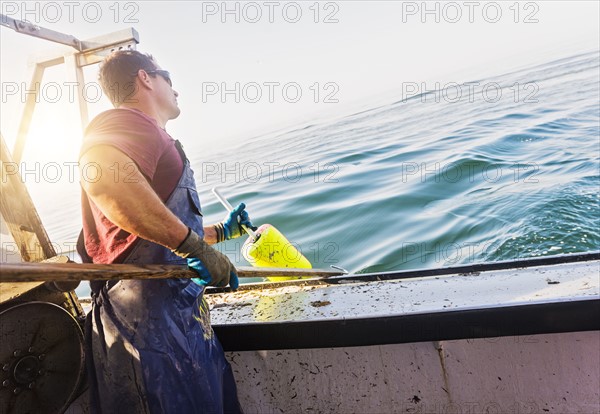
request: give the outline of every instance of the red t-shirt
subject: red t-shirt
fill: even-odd
[[[120,150],[134,162],[164,203],[176,187],[183,170],[183,162],[176,145],[176,141],[159,126],[156,121],[138,110],[126,109],[112,109],[98,115],[86,129],[80,155],[82,155],[92,147],[99,145],[110,145]],[[95,263],[121,263],[130,252],[137,237],[119,228],[108,219],[88,197],[82,190],[82,208],[83,228],[86,251]],[[101,174],[116,174],[120,170],[115,167]],[[125,172],[120,171],[124,179],[129,169],[125,167]],[[82,179],[92,179],[95,177],[82,177]]]

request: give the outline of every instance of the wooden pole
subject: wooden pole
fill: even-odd
[[[38,262],[53,257],[56,253],[38,215],[32,200],[22,180],[17,162],[13,160],[4,140],[0,133],[0,162],[2,195],[0,199],[0,211],[6,223],[21,254],[22,260],[29,262]]]
[[[55,257],[56,252],[49,238],[20,174],[18,163],[12,158],[2,134],[0,132],[0,171],[1,181],[0,212],[7,226],[20,253],[22,260],[28,262],[37,262]],[[14,296],[17,291],[21,293],[38,287],[41,283],[29,283],[28,285],[12,286],[4,284],[0,287],[0,303]],[[74,292],[64,292],[65,308],[75,316],[81,316],[85,315]],[[7,247],[8,243],[3,242],[3,248]],[[1,277],[0,282],[4,282]]]
[[[163,265],[102,264],[54,263],[7,263],[0,265],[0,282],[40,282],[53,281],[57,282],[76,281],[82,281],[136,279],[194,278],[199,275],[185,266]],[[270,268],[237,267],[238,276],[242,278],[253,277],[328,277],[342,275],[343,273],[336,270],[314,269]]]

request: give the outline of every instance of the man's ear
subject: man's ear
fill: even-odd
[[[142,69],[138,70],[137,76],[134,79],[135,82],[137,87],[151,90],[153,89],[152,82],[150,75],[146,74],[148,73]]]

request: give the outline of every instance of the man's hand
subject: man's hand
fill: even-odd
[[[241,203],[228,214],[222,222],[216,224],[215,226],[217,233],[217,241],[231,240],[242,236],[245,232],[242,226],[243,225],[256,231],[257,227],[253,226],[249,218],[247,211],[245,211],[245,203]]]
[[[237,289],[239,285],[237,273],[234,266],[225,255],[212,248],[194,231],[190,231],[187,237],[179,247],[172,252],[187,259],[188,266],[199,274],[200,278],[194,280],[197,284],[224,287],[230,285],[233,290]]]

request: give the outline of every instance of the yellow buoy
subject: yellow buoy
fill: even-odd
[[[294,245],[287,240],[276,228],[269,224],[264,224],[258,228],[256,232],[242,224],[243,229],[248,233],[249,237],[242,247],[242,253],[246,260],[254,267],[297,268],[304,268],[308,269],[313,268],[311,264]],[[216,187],[211,190],[228,211],[234,210],[232,206]],[[302,279],[302,277],[268,277],[268,281],[282,281],[287,280]]]
[[[249,237],[244,244],[242,248],[242,253],[246,260],[254,267],[304,268],[312,268],[311,264],[294,245],[287,240],[276,228],[269,224],[264,224],[255,232],[256,236],[256,241]],[[279,281],[297,279],[301,279],[301,277],[269,277],[269,281]]]

